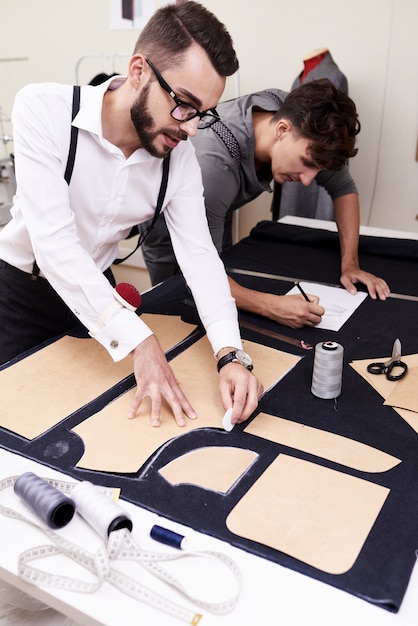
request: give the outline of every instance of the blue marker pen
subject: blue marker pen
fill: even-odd
[[[187,538],[175,532],[165,528],[158,525],[154,525],[151,529],[150,536],[155,540],[159,542],[178,549],[185,549]]]

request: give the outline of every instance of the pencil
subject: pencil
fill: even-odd
[[[311,302],[307,295],[303,289],[298,281],[297,281],[294,283],[299,290],[302,295],[307,302]]]

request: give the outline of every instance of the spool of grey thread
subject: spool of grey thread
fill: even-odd
[[[54,529],[61,528],[70,522],[74,515],[75,507],[73,500],[51,485],[46,481],[31,472],[26,472],[17,478],[14,485],[14,491],[50,528]]]
[[[311,391],[313,395],[323,399],[335,399],[340,395],[342,387],[343,356],[344,350],[342,346],[336,342],[332,341],[328,341],[319,343],[315,346],[315,352],[312,379]]]

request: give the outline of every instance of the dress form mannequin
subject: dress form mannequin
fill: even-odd
[[[348,94],[348,82],[346,77],[334,61],[328,48],[319,48],[314,50],[303,58],[304,69],[296,78],[291,87],[292,90],[307,80],[313,80],[321,78],[327,78],[333,82],[335,86],[341,89]]]
[[[321,62],[330,51],[326,48],[320,48],[315,50],[303,58],[304,68],[300,78],[301,82],[303,82],[309,73],[313,71]]]

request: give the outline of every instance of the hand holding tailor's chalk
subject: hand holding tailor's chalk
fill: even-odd
[[[119,308],[124,307],[133,312],[141,305],[141,296],[138,290],[132,285],[128,283],[118,283],[114,289],[113,292],[115,299],[103,312],[99,317],[96,322],[90,330],[89,333],[93,337],[105,324],[111,315],[113,313]]]
[[[231,408],[226,411],[224,416],[222,420],[222,425],[225,430],[229,432],[234,428],[234,424],[231,421],[232,413],[233,409]]]

